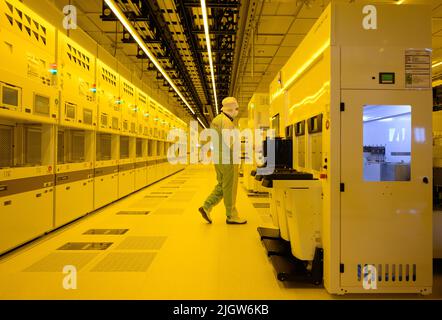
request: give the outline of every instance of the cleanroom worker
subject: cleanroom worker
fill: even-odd
[[[232,147],[235,142],[231,143],[230,138],[226,139],[222,134],[223,130],[235,129],[234,120],[238,115],[239,109],[239,105],[237,101],[234,97],[227,97],[222,102],[222,112],[214,118],[211,124],[211,128],[217,132],[219,139],[219,153],[213,153],[218,156],[219,161],[215,161],[215,169],[218,182],[213,191],[206,200],[203,205],[199,210],[202,216],[208,223],[213,223],[210,214],[213,207],[217,205],[223,198],[227,217],[226,224],[245,224],[248,222],[244,219],[239,217],[236,207],[236,201],[238,181],[239,165],[234,163]],[[227,154],[227,158],[224,156]]]

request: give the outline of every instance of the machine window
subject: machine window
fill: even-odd
[[[136,140],[136,157],[138,158],[143,157],[143,152],[142,147],[143,143],[142,139],[138,138]]]
[[[411,167],[411,106],[407,105],[365,105],[363,111],[363,175],[365,181],[410,181]]]
[[[13,165],[13,140],[14,131],[12,126],[8,126],[0,125],[0,168],[5,168],[12,167]]]
[[[41,127],[37,126],[26,126],[24,129],[25,137],[24,146],[25,146],[24,150],[25,166],[38,166],[42,165],[42,132]]]
[[[112,139],[110,134],[97,133],[97,138],[96,155],[97,161],[110,160],[111,160],[112,150]]]
[[[46,115],[49,115],[50,111],[50,99],[49,97],[41,96],[36,94],[35,97],[34,101],[34,105],[35,109],[34,108],[35,113]]]
[[[19,97],[18,96],[19,94],[18,89],[13,88],[6,86],[2,86],[2,104],[6,106],[12,106],[17,107],[18,105],[18,101]]]
[[[120,136],[120,159],[125,159],[129,158],[129,137],[127,136]]]
[[[302,168],[306,167],[305,166],[305,120],[295,124],[295,139],[294,144],[296,149],[297,159],[297,165]]]

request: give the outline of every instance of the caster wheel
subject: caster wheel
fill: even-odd
[[[282,273],[277,275],[278,279],[278,280],[283,282],[287,280],[288,278],[288,276],[286,274]]]

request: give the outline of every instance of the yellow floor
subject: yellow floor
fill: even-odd
[[[269,202],[264,198],[249,198],[243,188],[239,188],[238,199],[238,209],[250,222],[244,226],[226,225],[222,203],[212,211],[213,225],[207,225],[196,210],[215,185],[215,172],[210,166],[193,166],[152,186],[144,189],[4,257],[0,261],[0,299],[336,299],[359,298],[442,298],[442,278],[435,275],[435,284],[432,295],[425,297],[414,295],[354,295],[343,297],[331,296],[322,288],[309,289],[288,287],[277,280],[272,266],[260,241],[256,228],[270,220],[266,209],[255,209],[252,202]],[[56,250],[67,242],[113,242],[109,249],[102,251],[74,251]],[[67,290],[62,287],[65,275],[62,271],[63,265],[74,265],[78,268],[77,290]],[[83,235],[88,229],[130,229],[125,235]],[[123,210],[143,210],[152,211],[147,215],[116,215]]]

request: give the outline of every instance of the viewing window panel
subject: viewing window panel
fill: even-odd
[[[300,167],[304,168],[305,166],[305,121],[302,121],[295,124],[295,138],[294,142],[295,148],[295,152],[297,160],[297,165]]]
[[[10,126],[0,125],[0,168],[5,168],[12,167],[13,165],[13,150],[14,130],[12,126]]]
[[[57,134],[57,162],[58,164],[62,164],[66,163],[65,156],[65,133],[63,130],[59,130]]]
[[[111,160],[112,156],[112,138],[111,134],[97,133],[97,136],[96,157],[98,161]]]
[[[139,158],[143,157],[143,140],[139,138],[137,138],[136,141],[136,157]]]
[[[76,130],[67,129],[58,131],[57,150],[57,164],[72,163],[79,163],[85,161],[85,132],[82,130]]]
[[[81,130],[73,130],[71,131],[70,132],[70,143],[69,162],[75,163],[84,162],[85,160],[85,132]]]
[[[156,145],[154,140],[150,140],[149,138],[148,143],[148,155],[149,157],[156,156]]]
[[[363,109],[363,175],[365,181],[410,181],[411,169],[411,106],[407,105],[366,105]]]
[[[21,89],[17,87],[10,86],[4,83],[0,83],[0,88],[1,106],[4,107],[15,110],[19,107],[20,101]]]
[[[274,116],[273,115],[271,123],[272,127],[275,131],[276,137],[279,137],[280,135],[280,115],[278,114]]]
[[[164,146],[164,142],[160,141],[157,141],[157,156],[163,156]]]
[[[129,137],[127,136],[120,136],[120,159],[125,159],[129,158]]]
[[[308,129],[309,135],[309,143],[310,147],[309,150],[310,152],[311,168],[316,171],[320,171],[322,164],[322,114],[321,114],[307,120]]]
[[[42,165],[42,131],[41,127],[35,126],[25,126],[25,141],[24,145],[25,165],[28,166],[37,166]]]
[[[43,96],[36,94],[34,98],[34,112],[38,114],[47,115],[49,115],[50,111],[50,98],[45,96]]]

